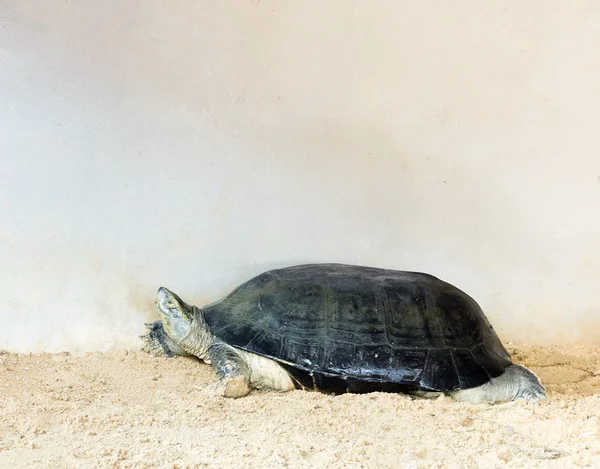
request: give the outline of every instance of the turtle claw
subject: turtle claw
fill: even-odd
[[[139,336],[145,343],[142,348],[143,351],[153,356],[173,357],[175,355],[167,345],[165,339],[166,335],[161,321],[156,321],[153,323],[146,323],[145,325],[148,329],[148,333],[144,335]]]
[[[164,330],[162,322],[163,321],[158,320],[151,323],[144,323],[145,327],[148,328],[149,332],[165,331]]]
[[[223,397],[230,398],[239,398],[247,396],[250,392],[250,387],[247,379],[243,376],[238,376],[227,379],[222,389]]]
[[[152,334],[151,332],[147,333],[148,334],[137,336],[145,342],[147,343],[150,342],[155,339]]]
[[[207,386],[205,393],[210,399],[219,398],[239,398],[244,397],[250,393],[250,387],[246,379],[240,375],[235,377],[222,380],[215,384]]]
[[[152,356],[164,356],[169,357],[173,355],[167,355],[164,351],[160,346],[153,343],[148,343],[142,347],[142,351],[146,352]]]
[[[157,330],[161,328],[163,324],[159,321],[157,321],[153,323],[144,323],[145,327],[148,329],[148,333],[144,335],[140,335],[139,338],[143,340],[144,342],[149,343],[157,339]]]
[[[545,391],[542,391],[535,389],[531,390],[530,390],[522,392],[517,398],[518,400],[531,401],[533,402],[543,400],[547,400],[547,395]]]

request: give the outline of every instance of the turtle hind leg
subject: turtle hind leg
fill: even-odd
[[[171,357],[178,356],[185,356],[189,355],[186,351],[174,342],[170,338],[166,333],[161,320],[150,323],[145,326],[149,329],[147,334],[140,337],[145,343],[141,350],[155,356]]]
[[[208,354],[212,365],[220,381],[218,388],[219,392],[225,397],[232,398],[239,398],[244,397],[250,393],[250,371],[244,359],[236,349],[222,342],[215,342],[208,348]]]
[[[484,403],[505,402],[517,400],[535,401],[539,400],[543,400],[547,398],[546,391],[535,374],[524,367],[514,364],[510,364],[506,369],[503,374],[491,379],[490,381],[478,387],[451,392],[448,394],[454,399],[458,401],[473,403]]]

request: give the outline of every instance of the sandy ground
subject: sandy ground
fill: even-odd
[[[216,380],[210,367],[191,358],[154,358],[142,352],[89,353],[81,357],[64,354],[21,355],[4,353],[0,355],[0,468],[141,468],[152,467],[177,468],[197,467],[242,468],[290,467],[307,468],[496,468],[515,467],[538,468],[600,467],[600,347],[528,347],[508,345],[516,361],[532,368],[548,388],[550,400],[539,404],[511,403],[493,406],[461,404],[446,399],[414,400],[402,395],[382,394],[330,396],[314,392],[296,391],[284,394],[256,393],[237,401],[212,397],[211,390]]]

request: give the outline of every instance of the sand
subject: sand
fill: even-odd
[[[283,394],[255,392],[239,401],[213,397],[212,391],[217,380],[210,367],[192,358],[155,358],[141,352],[90,353],[76,357],[69,354],[0,354],[0,468],[188,468],[203,467],[226,468],[509,468],[543,468],[600,467],[600,346],[533,347],[508,345],[515,361],[533,369],[548,388],[550,400],[538,404],[512,403],[497,405],[474,405],[455,403],[447,398],[424,400],[393,394],[344,395],[335,397],[314,392],[296,391]]]

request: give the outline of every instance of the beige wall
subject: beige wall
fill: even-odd
[[[152,318],[155,288],[165,285],[198,304],[216,299],[247,277],[271,267],[310,261],[339,261],[430,272],[456,284],[478,300],[504,339],[533,342],[600,341],[600,9],[597,2],[511,1],[273,1],[4,1],[0,7],[0,208],[0,299],[0,348],[21,351],[136,347],[143,321]]]

